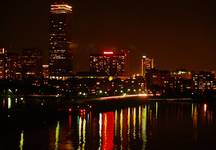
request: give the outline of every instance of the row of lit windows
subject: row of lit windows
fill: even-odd
[[[58,59],[58,60],[62,59],[66,59],[66,57],[59,56],[55,56],[55,57],[52,58],[54,59]]]
[[[111,63],[107,62],[100,62],[94,63],[90,62],[90,65],[95,66],[93,65],[98,66],[122,66],[126,63],[124,62],[119,62],[115,63],[109,62]]]
[[[123,63],[126,61],[123,59],[117,59],[109,60],[105,59],[101,60],[94,59],[89,61],[92,63],[92,62],[96,63],[94,62],[100,62],[109,63],[107,64],[112,63],[119,63],[119,62]]]
[[[52,46],[54,47],[51,47],[53,53],[54,50],[56,50],[56,48],[61,48],[65,48],[65,46],[61,46],[61,47],[60,46],[56,47]],[[62,51],[61,49],[59,52]],[[66,50],[65,49],[65,51],[66,51]],[[55,52],[54,51],[54,53],[55,53]]]
[[[52,38],[60,36],[66,36],[66,33],[61,33],[55,34],[57,33],[51,33],[50,36]]]
[[[65,49],[62,49],[58,50],[53,50],[52,53],[65,53],[67,51]]]

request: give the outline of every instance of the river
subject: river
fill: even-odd
[[[7,150],[79,150],[83,149],[90,150],[110,150],[114,149],[119,150],[132,149],[136,150],[173,149],[185,150],[186,149],[215,149],[216,129],[216,103],[210,102],[203,102],[166,100],[162,101],[158,100],[159,101],[145,101],[137,103],[121,105],[118,107],[109,105],[109,109],[99,109],[95,108],[91,109],[87,109],[81,108],[71,109],[67,112],[62,114],[55,113],[45,115],[41,113],[37,114],[26,113],[18,116],[10,114],[11,115],[5,115],[5,113],[1,113],[0,122],[0,149]],[[100,103],[100,107],[106,107],[106,104],[102,105]]]

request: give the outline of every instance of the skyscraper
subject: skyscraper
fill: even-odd
[[[69,45],[70,44],[69,29],[70,19],[72,11],[72,6],[62,0],[59,0],[59,1],[51,5],[50,9],[49,24],[49,75],[51,79],[63,79],[61,80],[67,79],[70,75],[72,71],[72,56]]]

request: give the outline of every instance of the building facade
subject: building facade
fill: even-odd
[[[17,53],[8,52],[8,54],[7,52],[5,59],[6,57],[5,73],[5,78],[8,79],[22,79],[22,71],[21,56]]]
[[[8,51],[3,48],[1,48],[0,51],[0,79],[21,79],[22,77],[22,67],[20,55],[16,53],[6,52]]]
[[[92,54],[90,57],[90,72],[94,74],[94,75],[109,76],[120,76],[124,75],[125,71],[126,57],[125,53],[119,52],[121,53],[110,51],[105,51],[102,53],[96,54]]]
[[[40,50],[36,49],[24,49],[22,52],[21,60],[22,68],[22,72],[23,78],[30,78],[41,77],[42,75],[42,55]]]
[[[214,88],[215,75],[214,74],[210,72],[201,71],[197,73],[193,73],[193,76],[192,77],[194,85],[193,86],[194,91],[205,92],[203,91],[213,90]]]
[[[50,6],[49,27],[49,75],[51,79],[64,79],[68,77],[72,72],[72,53],[70,49],[70,44],[69,29],[70,21],[72,10],[72,6],[62,1],[60,1],[55,3]]]

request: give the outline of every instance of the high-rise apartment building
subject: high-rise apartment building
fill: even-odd
[[[102,53],[94,54],[90,56],[90,72],[91,72],[96,75],[111,76],[122,76],[125,72],[125,67],[126,57],[125,53],[120,53],[116,52],[116,53],[112,51],[105,51]]]
[[[49,27],[49,75],[51,79],[61,79],[63,80],[68,78],[72,72],[72,56],[70,48],[70,44],[69,29],[70,21],[72,10],[72,6],[62,0],[55,3],[50,6]]]

